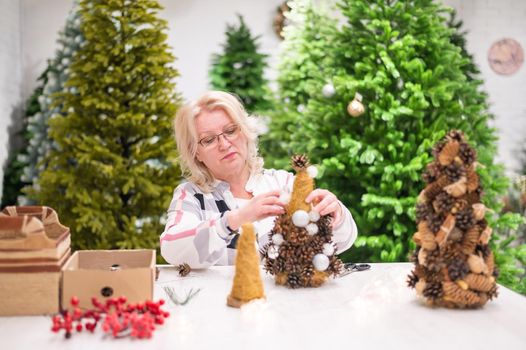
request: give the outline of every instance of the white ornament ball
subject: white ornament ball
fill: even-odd
[[[309,165],[306,170],[308,175],[312,178],[316,178],[318,174],[318,169],[313,165]]]
[[[309,220],[312,222],[316,222],[320,219],[320,215],[317,211],[313,210],[311,210],[308,215],[309,215]]]
[[[291,198],[291,194],[287,192],[282,192],[280,195],[278,200],[282,203],[287,204],[289,203]]]
[[[295,226],[300,227],[306,227],[309,223],[309,216],[307,212],[303,210],[297,210],[292,216],[292,221]]]
[[[315,269],[319,271],[324,271],[328,268],[329,264],[329,259],[326,255],[322,254],[316,254],[313,259],[313,264]]]
[[[280,245],[284,242],[284,238],[283,235],[278,233],[279,234],[274,234],[272,237],[272,241],[275,245],[279,246]]]
[[[270,259],[274,259],[278,257],[279,256],[279,252],[277,248],[275,246],[271,246],[268,248],[267,255]]]
[[[325,243],[324,245],[323,243],[323,249],[322,251],[324,255],[329,256],[333,255],[335,251],[335,249],[333,245],[329,243]]]
[[[297,107],[297,111],[300,113],[301,113],[305,110],[305,106],[303,104],[299,104]]]
[[[324,85],[322,89],[322,93],[324,97],[329,98],[333,96],[334,96],[335,92],[335,88],[334,87],[331,83],[328,83]]]
[[[307,229],[308,234],[312,236],[318,233],[318,226],[316,224],[312,223],[311,223],[306,226],[306,231]]]

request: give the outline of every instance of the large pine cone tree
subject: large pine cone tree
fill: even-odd
[[[475,308],[480,307],[497,295],[493,255],[488,245],[491,233],[491,229],[484,218],[486,207],[479,201],[482,190],[475,168],[476,164],[476,153],[467,142],[461,131],[453,130],[448,133],[445,138],[436,145],[433,151],[435,160],[428,166],[423,178],[427,185],[418,197],[417,211],[418,231],[414,234],[413,239],[417,245],[415,267],[408,279],[408,286],[416,289],[417,295],[423,298],[427,304],[455,308]]]

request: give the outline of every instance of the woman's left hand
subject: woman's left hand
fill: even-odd
[[[333,220],[331,226],[334,227],[338,225],[341,221],[342,217],[342,209],[338,199],[334,194],[327,190],[323,189],[315,189],[306,197],[305,201],[308,203],[314,202],[317,203],[312,209],[316,211],[322,216],[328,214],[332,216]]]

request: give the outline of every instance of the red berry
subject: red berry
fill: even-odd
[[[164,299],[160,299],[158,302],[159,305],[161,305],[165,304],[165,300]]]
[[[78,297],[74,296],[71,299],[71,305],[73,306],[77,306],[79,305],[79,301]]]
[[[76,328],[77,332],[81,332],[83,330],[83,326],[80,322],[79,324],[77,324]]]

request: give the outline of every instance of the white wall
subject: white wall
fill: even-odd
[[[181,75],[177,82],[177,89],[185,99],[193,99],[208,88],[207,72],[210,64],[211,54],[220,50],[226,24],[236,21],[236,13],[242,14],[254,34],[262,35],[260,41],[261,51],[271,55],[269,62],[271,67],[275,67],[279,41],[273,31],[272,22],[277,7],[282,0],[159,0],[165,8],[160,15],[169,22],[169,42],[177,59],[175,65]],[[468,50],[473,53],[485,80],[484,88],[490,94],[491,110],[497,117],[496,124],[500,135],[499,158],[510,169],[517,165],[514,153],[526,132],[526,100],[525,96],[526,76],[526,67],[522,67],[515,75],[506,77],[497,75],[490,69],[486,58],[488,49],[494,41],[504,37],[511,37],[520,42],[526,51],[526,0],[441,0],[446,4],[456,7],[459,16],[464,22],[464,28],[468,30]],[[57,32],[63,26],[73,0],[0,0],[0,122],[0,144],[5,146],[7,133],[5,124],[19,105],[29,97],[36,84],[36,79],[46,66],[46,59],[51,58],[56,47]],[[270,69],[266,76],[271,79],[275,77],[275,71]],[[5,159],[5,153],[1,147],[0,163]],[[19,71],[21,65],[22,73],[21,78]],[[22,101],[19,95],[22,88]]]
[[[519,42],[526,55],[526,0],[443,0],[444,3],[457,9],[458,18],[463,20],[464,28],[469,31],[467,35],[467,50],[473,54],[482,74],[484,81],[484,90],[489,93],[489,98],[491,105],[490,110],[496,116],[495,125],[499,133],[499,160],[505,164],[509,170],[518,167],[517,155],[519,146],[526,141],[526,62],[514,75],[508,76],[499,75],[492,71],[488,63],[487,54],[490,47],[495,41],[507,37],[512,38]]]
[[[3,168],[8,156],[9,144],[9,135],[21,129],[20,121],[21,109],[23,101],[21,90],[21,65],[20,58],[21,54],[20,39],[20,8],[18,0],[0,0],[0,16],[2,17],[0,21],[0,197],[1,197],[3,186]]]

